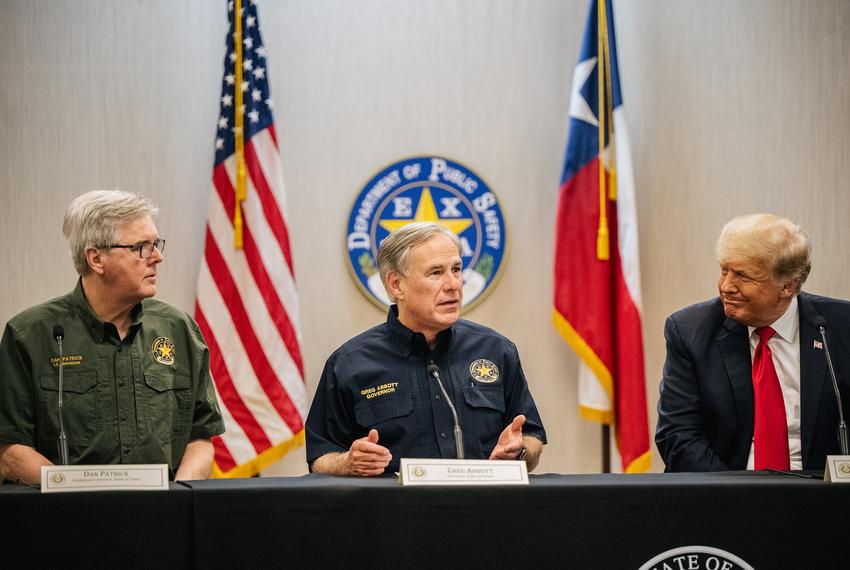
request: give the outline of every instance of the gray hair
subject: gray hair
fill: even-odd
[[[802,227],[790,220],[766,213],[735,217],[725,225],[721,233],[716,246],[718,262],[741,261],[766,264],[770,268],[775,279],[782,281],[798,278],[797,293],[801,289],[811,270],[811,246],[808,236]]]
[[[387,287],[386,277],[392,271],[402,274],[407,275],[409,256],[411,250],[427,241],[436,235],[444,235],[449,238],[458,249],[458,254],[461,255],[461,242],[456,234],[434,222],[413,222],[393,232],[380,244],[377,256],[377,260],[380,276],[385,288]],[[392,301],[396,301],[391,292],[386,290]]]
[[[89,270],[86,255],[86,249],[104,247],[115,243],[115,227],[123,222],[135,220],[146,214],[154,218],[158,213],[158,209],[148,198],[132,193],[114,190],[99,190],[86,193],[73,200],[66,210],[63,223],[63,233],[68,243],[72,259],[78,275],[85,275]]]

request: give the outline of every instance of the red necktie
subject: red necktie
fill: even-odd
[[[752,367],[752,376],[754,392],[755,412],[754,437],[754,469],[767,469],[790,470],[786,414],[782,392],[772,358],[772,353],[767,341],[776,333],[771,327],[762,327],[755,329],[761,340],[755,351]]]

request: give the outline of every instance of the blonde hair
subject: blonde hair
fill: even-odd
[[[775,279],[782,281],[798,278],[797,291],[798,293],[811,271],[811,246],[808,236],[802,227],[790,220],[767,213],[761,213],[736,217],[727,223],[722,230],[716,245],[717,259],[721,264],[732,261],[740,261],[765,264],[770,268]]]
[[[88,272],[88,265],[85,251],[90,248],[101,248],[115,243],[115,227],[123,222],[134,220],[145,214],[155,217],[159,211],[149,199],[133,193],[114,190],[99,190],[86,193],[73,200],[65,212],[63,224],[63,233],[68,243],[72,259],[77,273],[82,276]]]
[[[411,249],[427,241],[435,235],[446,235],[457,248],[459,256],[461,255],[461,244],[457,235],[439,224],[432,222],[413,222],[391,233],[380,245],[377,256],[378,268],[382,282],[392,301],[396,300],[387,287],[386,278],[391,271],[407,275],[409,256]]]

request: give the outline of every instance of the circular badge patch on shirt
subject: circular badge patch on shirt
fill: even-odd
[[[496,365],[492,362],[486,359],[479,359],[471,363],[469,368],[471,376],[477,381],[484,383],[492,383],[498,381],[499,377],[499,371]]]
[[[152,346],[152,354],[155,360],[160,363],[166,365],[173,365],[174,361],[174,356],[175,346],[172,340],[167,337],[159,337],[154,342]]]
[[[495,194],[476,173],[459,163],[438,156],[421,156],[396,162],[380,171],[363,187],[352,206],[347,225],[346,252],[347,264],[357,286],[373,302],[384,310],[391,303],[380,278],[376,258],[380,243],[393,231],[413,222],[428,221],[437,223],[459,236],[461,242],[463,270],[463,309],[468,309],[482,300],[496,282],[503,264],[506,244],[506,233],[501,207]]]

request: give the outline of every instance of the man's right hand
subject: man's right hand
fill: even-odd
[[[383,474],[392,457],[389,449],[378,444],[379,437],[377,429],[371,429],[367,436],[354,441],[345,456],[346,471],[349,475],[364,476],[374,476]]]
[[[32,485],[39,484],[41,480],[41,465],[52,466],[50,461],[32,447],[21,444],[14,444],[0,443],[0,484],[5,479],[11,481]]]

